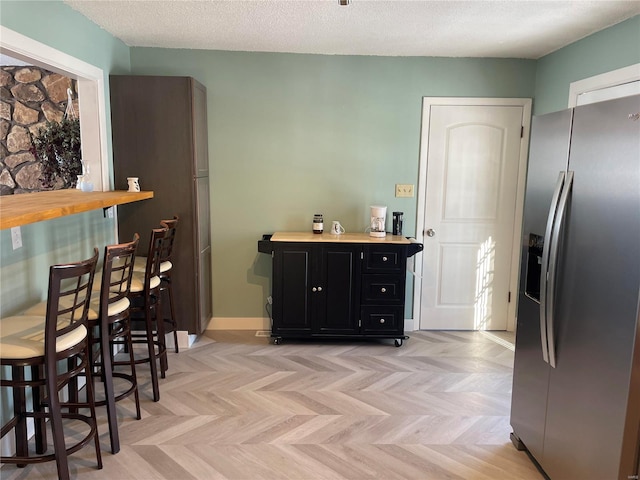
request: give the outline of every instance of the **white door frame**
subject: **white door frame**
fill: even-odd
[[[454,97],[423,97],[422,110],[421,141],[420,145],[416,229],[416,239],[423,244],[425,227],[424,223],[427,175],[427,163],[428,159],[430,110],[432,106],[523,106],[523,133],[521,141],[516,199],[515,227],[513,235],[512,265],[509,283],[511,298],[508,308],[507,331],[515,331],[517,306],[523,212],[531,118],[532,99],[526,98],[476,98]],[[419,329],[421,325],[422,275],[422,253],[418,253],[415,257],[414,263],[416,274],[413,293],[413,311],[414,327]]]
[[[580,80],[570,83],[569,92],[568,107],[571,108],[578,105],[578,99],[581,94],[634,82],[640,81],[640,63],[639,63]]]

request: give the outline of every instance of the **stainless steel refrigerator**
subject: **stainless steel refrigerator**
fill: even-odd
[[[517,448],[526,448],[551,480],[638,480],[640,456],[640,330],[639,303],[640,279],[640,95],[580,107],[533,118],[526,194],[511,415],[512,439]]]

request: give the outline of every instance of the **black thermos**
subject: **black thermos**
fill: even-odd
[[[393,212],[393,235],[402,235],[402,234],[403,212]]]

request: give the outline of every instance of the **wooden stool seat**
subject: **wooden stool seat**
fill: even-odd
[[[147,258],[145,257],[136,257],[134,268],[134,272],[138,272],[145,273]],[[171,261],[165,260],[166,261],[161,261],[160,266],[160,273],[165,273],[172,269],[173,265]]]
[[[138,272],[134,271],[131,284],[131,293],[139,293],[144,291],[145,285],[145,272]],[[160,286],[161,280],[159,276],[155,275],[149,279],[149,289],[155,289]]]
[[[44,340],[45,316],[31,315],[20,315],[0,319],[0,357],[4,360],[18,360],[31,359],[37,357],[44,357]],[[78,345],[87,337],[87,330],[83,325],[78,328],[57,338],[56,343],[56,351],[60,352]]]

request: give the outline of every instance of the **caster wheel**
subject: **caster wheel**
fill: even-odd
[[[395,347],[401,347],[403,344],[403,340],[401,339],[395,339]]]
[[[282,339],[281,337],[277,337],[275,338],[274,339],[274,345],[280,345],[282,343]]]

